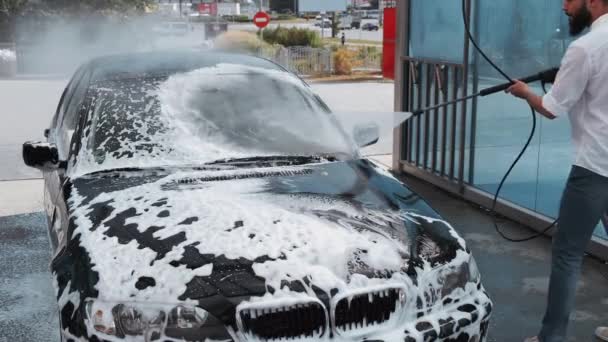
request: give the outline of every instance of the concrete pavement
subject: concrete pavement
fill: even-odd
[[[494,230],[491,217],[483,210],[474,205],[460,200],[432,185],[407,176],[402,178],[413,190],[419,194],[463,236],[474,254],[482,276],[482,280],[495,305],[490,328],[489,341],[503,342],[510,341],[517,342],[538,333],[545,307],[550,267],[551,240],[546,237],[523,243],[513,243],[503,240]],[[571,317],[569,342],[579,342],[598,341],[592,336],[597,325],[608,325],[608,265],[591,258],[585,258],[577,295],[577,306]],[[506,220],[500,220],[499,225],[504,234],[514,237],[524,237],[534,234],[530,229]]]
[[[29,178],[38,178],[42,175],[37,171],[24,166],[21,156],[21,145],[28,140],[44,140],[43,131],[48,127],[56,109],[63,90],[67,82],[66,80],[48,79],[44,80],[38,79],[21,80],[0,80],[0,110],[2,121],[0,125],[0,180],[24,179]]]

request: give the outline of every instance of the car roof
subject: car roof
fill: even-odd
[[[286,71],[282,67],[268,60],[253,56],[241,54],[228,53],[217,51],[161,51],[137,53],[122,54],[95,58],[88,63],[88,67],[93,70],[92,81],[99,81],[124,77],[126,78],[136,74],[159,75],[163,75],[181,72],[185,72],[196,69],[215,66],[221,63],[242,65],[278,71]]]

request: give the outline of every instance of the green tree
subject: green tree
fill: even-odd
[[[28,0],[0,0],[0,42],[5,41],[12,41],[14,38],[14,27],[17,17],[20,16],[25,9],[27,4]]]
[[[336,38],[337,35],[339,31],[340,20],[338,16],[337,17],[335,11],[332,15],[331,26],[332,33],[332,38]]]
[[[74,15],[93,14],[122,15],[122,16],[132,14],[140,13],[157,2],[153,0],[81,0],[77,1],[71,0],[43,0],[44,6],[49,10],[61,15]]]

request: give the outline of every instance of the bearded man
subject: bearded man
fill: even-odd
[[[590,26],[590,31],[570,45],[563,59],[553,87],[550,92],[543,97],[534,94],[526,84],[518,81],[506,91],[525,100],[539,113],[550,119],[569,113],[572,129],[572,138],[576,155],[560,204],[558,227],[553,239],[551,272],[547,307],[539,335],[524,340],[528,342],[566,342],[568,323],[575,304],[575,295],[584,253],[596,227],[608,207],[608,0],[564,0],[563,9],[569,17],[570,35],[578,35]],[[608,328],[600,327],[595,331],[598,339],[608,342]],[[588,340],[582,336],[577,336],[577,340]]]

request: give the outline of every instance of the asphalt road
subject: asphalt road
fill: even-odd
[[[0,217],[0,342],[32,342],[59,341],[59,336],[57,307],[55,303],[54,292],[48,267],[51,258],[46,228],[46,223],[42,213],[36,213],[16,216]]]

